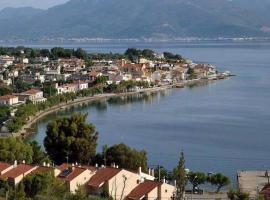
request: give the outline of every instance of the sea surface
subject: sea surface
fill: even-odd
[[[90,52],[117,52],[122,53],[129,47],[150,48],[159,52],[168,51],[180,54],[195,61],[214,64],[221,71],[229,70],[237,76],[192,88],[174,89],[147,95],[135,95],[131,97],[110,99],[105,101],[90,103],[82,106],[60,111],[46,117],[37,124],[37,134],[32,137],[42,145],[48,122],[58,116],[68,116],[75,112],[88,113],[87,121],[94,124],[99,132],[98,152],[105,143],[111,145],[123,142],[137,149],[143,149],[147,151],[150,166],[162,165],[170,170],[178,163],[180,152],[183,148],[186,159],[186,167],[192,170],[208,172],[222,172],[235,179],[237,170],[258,169],[264,170],[270,168],[270,43],[254,42],[205,42],[203,43],[107,43],[60,45],[65,47],[74,48],[79,46]],[[55,45],[27,45],[34,47],[51,47]]]

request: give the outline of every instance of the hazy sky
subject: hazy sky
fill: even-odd
[[[30,6],[32,7],[46,9],[52,6],[63,3],[69,1],[67,0],[0,0],[0,9],[7,7],[21,7]]]

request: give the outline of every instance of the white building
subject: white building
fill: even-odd
[[[0,96],[0,105],[6,105],[11,106],[17,104],[18,104],[19,100],[17,96],[11,95],[3,95],[5,96]]]
[[[4,66],[4,67],[8,67],[8,66],[12,65],[15,60],[15,59],[16,58],[5,55],[2,55],[4,56],[0,56],[0,64]]]
[[[20,101],[24,101],[29,100],[35,104],[38,103],[46,101],[47,99],[43,97],[43,91],[36,89],[31,89],[22,93],[18,94],[19,96]]]

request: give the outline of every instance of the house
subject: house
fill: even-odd
[[[0,105],[7,105],[11,106],[19,103],[19,100],[17,96],[13,95],[3,95],[5,96],[0,96]]]
[[[84,89],[88,89],[88,82],[80,81],[82,80],[76,80],[78,81],[73,81],[73,83],[76,87],[76,90],[79,91]]]
[[[143,199],[144,200],[159,199],[159,189],[162,183],[157,181],[153,181],[147,180],[142,183],[141,183],[136,187],[127,195],[126,199],[129,200],[139,200]]]
[[[68,188],[71,193],[75,193],[79,186],[82,186],[86,184],[95,173],[96,169],[95,167],[87,166],[72,165],[65,163],[63,164],[57,168],[59,171],[58,175],[57,173],[57,178],[65,182]]]
[[[269,200],[270,198],[270,184],[266,184],[268,185],[265,185],[259,193],[260,195],[264,197],[265,200]]]
[[[89,194],[93,195],[97,195],[106,194],[113,197],[114,200],[118,200],[123,199],[140,183],[140,178],[139,174],[123,169],[121,169],[113,167],[106,167],[99,169],[96,173],[90,180],[88,183],[88,188]]]
[[[7,163],[1,162],[0,163],[0,175],[4,174],[5,173],[13,168],[13,166]]]
[[[76,92],[77,90],[77,88],[75,84],[66,84],[59,86],[58,87],[58,83],[57,86],[56,84],[57,94],[61,94],[68,93]]]
[[[27,58],[22,58],[21,62],[24,64],[28,64],[29,63],[29,59]]]
[[[127,63],[129,64],[124,64],[123,68],[122,66],[122,70],[124,73],[131,74],[133,78],[134,79],[139,79],[143,76],[146,76],[147,69],[147,65],[144,63],[137,64],[131,63]]]
[[[19,98],[20,101],[24,101],[29,100],[35,104],[38,103],[46,101],[46,98],[43,97],[43,91],[36,89],[31,89],[29,90],[28,90],[22,93],[18,94]]]
[[[7,55],[2,55],[4,56],[0,56],[0,65],[4,65],[2,66],[7,67],[11,65],[12,65],[15,60],[15,58],[13,57],[11,57]]]
[[[37,166],[35,166],[24,164],[19,164],[18,166],[16,160],[13,166],[13,167],[13,168],[4,173],[0,175],[0,178],[5,179],[7,179],[11,184],[16,185],[27,175],[29,174],[37,168]]]
[[[19,76],[22,78],[23,82],[25,82],[31,84],[35,83],[37,81],[41,81],[39,82],[44,83],[45,81],[45,75],[41,75],[40,73],[37,73],[33,74],[26,74]]]
[[[194,73],[196,74],[198,78],[201,78],[206,77],[210,75],[215,75],[217,72],[215,68],[215,67],[212,66],[207,64],[198,64],[194,66],[193,69]]]
[[[128,200],[142,200],[140,199],[146,200],[158,199],[157,200],[173,199],[176,190],[175,186],[173,186],[164,182],[163,183],[158,181],[149,180],[145,180],[145,181],[141,183],[128,194],[126,198]]]

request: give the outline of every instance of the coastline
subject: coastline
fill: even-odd
[[[76,99],[72,101],[68,101],[67,103],[63,103],[52,107],[48,109],[41,111],[37,113],[33,116],[29,116],[29,120],[27,122],[19,131],[14,133],[10,133],[10,136],[15,137],[20,137],[24,139],[25,139],[32,135],[33,133],[33,125],[43,118],[44,117],[54,112],[74,106],[93,101],[98,100],[102,100],[110,97],[125,96],[137,94],[146,92],[153,93],[164,90],[175,88],[183,88],[190,85],[198,84],[203,83],[207,83],[212,81],[214,80],[202,79],[197,79],[195,80],[191,80],[179,83],[169,84],[151,88],[140,89],[140,90],[132,92],[120,93],[108,93],[100,94],[89,97],[81,97]]]
[[[37,113],[33,116],[29,116],[29,120],[28,121],[19,131],[14,133],[10,133],[10,136],[15,137],[21,137],[24,139],[30,136],[32,133],[31,128],[32,130],[33,125],[47,115],[57,111],[81,104],[97,100],[102,100],[111,97],[121,96],[125,96],[137,94],[145,92],[149,92],[152,93],[157,92],[163,90],[170,89],[175,87],[175,84],[171,85],[166,85],[158,87],[141,89],[142,90],[132,92],[122,93],[107,93],[96,95],[89,97],[81,97],[76,99],[72,101],[68,101],[67,103],[63,103],[52,107],[48,109],[41,111]]]

